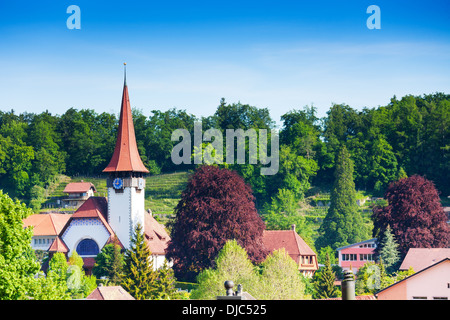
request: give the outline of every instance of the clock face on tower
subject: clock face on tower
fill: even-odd
[[[123,185],[123,180],[120,178],[115,178],[113,182],[113,185],[114,189],[122,189]]]
[[[144,180],[143,178],[139,178],[138,183],[138,188],[139,190],[144,189]]]

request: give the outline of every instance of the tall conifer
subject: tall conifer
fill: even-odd
[[[334,284],[335,278],[335,274],[333,271],[331,266],[329,254],[327,252],[326,257],[325,266],[314,275],[314,299],[324,299],[328,298],[337,297],[339,292],[338,291]]]
[[[353,163],[345,146],[343,146],[338,155],[334,176],[335,178],[333,187],[331,193],[331,202],[326,216],[319,230],[320,235],[316,243],[316,247],[320,248],[330,245],[333,249],[353,243],[365,240],[368,235],[360,213],[359,213],[356,201],[356,192],[353,177],[354,168]]]
[[[396,269],[397,265],[400,260],[400,256],[397,243],[389,225],[388,225],[385,231],[382,239],[377,239],[381,243],[377,247],[379,259],[382,261],[388,273],[392,273]]]
[[[134,297],[139,300],[151,299],[154,294],[156,277],[157,277],[157,273],[153,269],[153,264],[150,250],[147,245],[143,231],[142,226],[138,224],[133,235],[130,248],[125,251],[125,262],[123,272],[123,276],[121,285],[126,290]]]

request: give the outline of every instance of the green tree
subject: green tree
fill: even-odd
[[[236,285],[241,284],[244,290],[257,297],[258,276],[253,265],[249,259],[246,250],[239,245],[236,240],[228,240],[218,254],[214,262],[214,267],[209,268],[204,270],[198,274],[197,279],[198,287],[191,292],[191,299],[214,299],[218,296],[225,295],[224,282],[231,279]]]
[[[315,158],[315,156],[322,143],[319,138],[321,133],[320,129],[319,120],[316,116],[317,109],[313,106],[305,106],[303,110],[292,110],[281,116],[281,120],[283,121],[283,127],[280,133],[280,144],[289,145],[296,153],[308,159]]]
[[[318,263],[324,265],[326,262],[327,258],[327,256],[330,261],[331,267],[333,272],[334,272],[337,279],[343,279],[343,269],[338,264],[338,260],[336,256],[336,251],[331,248],[331,246],[326,246],[328,247],[324,247],[320,248],[318,255],[317,254]]]
[[[384,190],[390,182],[397,180],[398,173],[397,166],[397,160],[392,148],[386,140],[382,138],[379,138],[373,143],[369,162],[371,162],[371,169],[369,174],[369,178],[372,182],[372,184],[375,188],[375,190],[379,195],[383,194]]]
[[[68,261],[67,276],[67,287],[73,299],[79,299],[84,298],[90,293],[97,287],[96,282],[96,276],[86,276],[83,267],[84,263],[83,259],[79,256],[77,252],[73,252]]]
[[[140,130],[135,130],[137,135],[136,138],[138,142],[142,140],[145,147],[146,155],[149,162],[154,161],[152,165],[154,169],[153,175],[159,170],[165,172],[173,170],[188,169],[192,169],[194,165],[181,165],[177,166],[170,160],[172,148],[178,143],[171,140],[171,137],[174,130],[179,129],[186,129],[193,137],[194,127],[194,123],[197,119],[194,115],[186,113],[186,110],[178,110],[173,108],[166,111],[152,110],[152,114],[145,123],[147,127]]]
[[[391,229],[389,225],[388,225],[381,239],[378,239],[379,244],[377,247],[378,258],[382,261],[389,274],[396,270],[397,267],[400,260],[400,254],[398,249],[398,245],[393,234]]]
[[[338,297],[340,293],[334,284],[336,277],[333,271],[331,266],[329,254],[327,252],[326,256],[325,265],[315,272],[313,279],[314,291],[313,298],[318,299],[325,299],[329,298]]]
[[[303,199],[305,193],[310,187],[311,178],[315,175],[318,169],[317,162],[313,159],[308,159],[302,156],[293,153],[291,147],[285,145],[281,145],[279,153],[279,171],[276,175],[268,176],[266,184],[267,186],[267,195],[271,197],[276,195],[280,189],[289,189],[294,195],[296,200]]]
[[[381,289],[381,274],[379,265],[374,262],[368,262],[358,269],[356,276],[356,280],[355,289],[356,293],[360,295],[367,294],[372,294]]]
[[[134,297],[139,300],[150,299],[154,297],[155,293],[155,283],[157,275],[153,268],[153,263],[151,257],[151,253],[146,241],[142,227],[139,223],[135,229],[131,241],[131,247],[125,251],[125,256],[122,282],[121,283],[122,287],[130,293]]]
[[[66,255],[60,252],[56,252],[50,260],[49,263],[49,267],[47,273],[47,278],[50,284],[43,284],[47,287],[57,287],[59,296],[55,297],[55,299],[80,299],[84,298],[96,288],[96,280],[95,276],[86,276],[83,267],[84,263],[82,258],[74,251],[67,262]],[[45,298],[45,292],[37,290],[40,295]]]
[[[124,263],[124,256],[121,252],[121,248],[115,239],[115,242],[107,245],[102,248],[101,252],[97,255],[95,264],[93,270],[93,274],[98,278],[104,277],[108,278],[108,282],[114,285],[120,284]],[[114,238],[117,239],[117,237]]]
[[[335,180],[331,193],[331,203],[328,212],[319,229],[319,236],[316,242],[316,247],[320,248],[330,245],[333,249],[363,240],[368,237],[368,233],[364,224],[356,202],[356,195],[355,186],[353,180],[353,163],[345,146],[339,152],[334,176]]]
[[[328,258],[328,261],[329,259],[331,265],[337,264],[336,251],[331,248],[331,246],[328,246],[320,248],[317,258],[319,264],[325,264]]]
[[[298,206],[298,202],[293,192],[289,189],[281,188],[276,195],[277,196],[272,197],[272,203],[266,203],[264,212],[265,211],[269,213],[276,213],[283,214],[291,216],[297,213]]]
[[[60,283],[61,287],[66,285],[67,275],[68,266],[66,257],[63,253],[59,252],[55,252],[49,262],[49,267],[47,272],[47,276],[49,276],[53,278]]]
[[[35,181],[39,181],[43,187],[50,181],[52,177],[65,171],[65,153],[60,151],[60,137],[56,132],[56,118],[51,116],[49,113],[45,112],[40,115],[34,116],[27,130],[27,144],[33,147],[35,151],[35,157],[32,170],[34,175],[37,175],[32,179]]]
[[[292,258],[287,253],[284,248],[276,250],[269,255],[267,257],[261,265],[262,272],[260,278],[260,287],[258,295],[258,299],[277,300],[300,300],[305,298],[304,294],[305,286],[301,276],[298,270],[298,266]]]
[[[327,113],[327,115],[323,120],[323,132],[322,137],[326,145],[322,159],[321,168],[321,172],[319,177],[320,181],[327,183],[332,183],[333,169],[336,165],[337,156],[343,145],[347,145],[348,141],[354,139],[362,127],[361,118],[357,111],[345,104],[334,104]],[[358,144],[362,143],[360,137],[358,137]],[[359,149],[351,148],[354,150],[361,150]]]
[[[176,278],[175,280],[173,269],[168,266],[167,260],[165,260],[163,266],[157,270],[157,277],[155,283],[155,291],[154,298],[158,300],[166,300],[175,298],[177,295],[175,285]]]
[[[0,134],[0,160],[2,160],[0,166],[0,185],[12,196],[22,198],[26,196],[29,190],[30,183],[31,167],[32,160],[35,158],[35,152],[31,146],[27,146],[24,142],[19,141],[13,142],[10,137],[3,138]]]
[[[32,211],[19,202],[15,202],[7,195],[0,190],[0,299],[7,300],[28,299],[35,281],[34,276],[38,273],[40,266],[31,247],[32,228],[23,228],[22,220],[31,214]]]

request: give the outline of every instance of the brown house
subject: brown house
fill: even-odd
[[[291,230],[265,230],[263,234],[263,242],[266,248],[271,252],[279,249],[284,248],[291,258],[297,263],[299,271],[303,273],[305,276],[312,277],[314,273],[318,268],[318,263],[316,254],[297,233],[295,230],[295,225],[292,225]]]

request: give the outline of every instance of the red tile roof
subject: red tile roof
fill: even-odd
[[[105,197],[90,197],[80,206],[72,216],[70,220],[66,225],[62,231],[63,232],[69,226],[71,221],[75,219],[94,218],[99,219],[108,231],[110,235],[110,237],[107,242],[107,244],[112,242],[115,235],[114,231],[109,224],[107,220],[108,211],[107,200]],[[123,248],[122,242],[118,241],[120,246]]]
[[[67,184],[63,192],[66,193],[84,193],[88,191],[92,188],[94,191],[95,193],[96,191],[95,187],[92,183],[88,182],[73,182]]]
[[[69,219],[70,219],[71,215],[66,214],[50,213],[46,214],[42,213],[43,214],[35,214],[28,217],[23,220],[24,227],[33,226],[33,236],[55,236],[59,235],[61,231],[64,227]]]
[[[95,218],[101,216],[107,219],[107,199],[104,197],[90,197],[79,207],[73,215],[73,218],[91,218],[91,217]]]
[[[99,286],[85,299],[90,300],[135,300],[135,298],[133,297],[126,291],[120,286]]]
[[[152,216],[152,215],[146,212],[144,219],[145,226],[144,231],[147,241],[150,250],[152,254],[159,255],[164,255],[167,247],[168,243],[171,239],[170,237],[164,228],[164,226],[158,223]]]
[[[53,242],[49,249],[47,250],[50,252],[59,252],[66,253],[70,250],[68,248],[62,239],[58,236]]]
[[[114,152],[109,164],[102,172],[140,172],[147,173],[149,172],[143,164],[139,154],[136,141],[131,109],[127,86],[125,82],[124,84],[121,109],[119,123],[118,133]]]
[[[410,248],[407,253],[407,254],[398,270],[407,270],[411,267],[413,268],[414,272],[418,272],[446,258],[450,258],[450,248]]]
[[[316,255],[314,252],[297,233],[293,230],[265,230],[263,233],[263,242],[266,248],[271,252],[279,249],[284,248],[294,261],[298,264],[300,263],[300,255]]]

